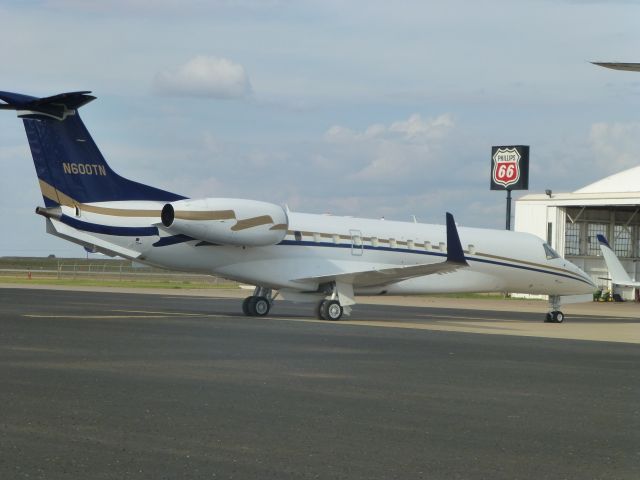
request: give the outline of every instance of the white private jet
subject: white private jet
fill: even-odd
[[[611,282],[617,285],[629,287],[640,288],[640,282],[632,280],[605,237],[602,235],[597,235],[597,239],[610,275],[611,275]]]
[[[314,302],[320,319],[337,320],[349,314],[357,294],[416,294],[454,292],[516,292],[551,295],[547,322],[562,322],[565,316],[559,311],[561,296],[591,293],[597,288],[584,272],[558,255],[551,247],[533,235],[508,231],[456,227],[452,215],[447,214],[447,226],[298,213],[274,204],[244,199],[218,198],[191,199],[123,178],[111,170],[80,118],[77,109],[96,98],[84,90],[42,98],[0,91],[0,109],[15,110],[23,120],[45,205],[35,211],[45,217],[49,233],[97,251],[165,268],[217,275],[256,286],[253,294],[244,300],[242,308],[246,315],[267,316],[277,295],[289,300]]]

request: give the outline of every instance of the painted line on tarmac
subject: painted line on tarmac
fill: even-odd
[[[165,312],[136,310],[110,310],[114,312],[121,312],[117,314],[84,315],[72,314],[22,314],[21,317],[36,318],[61,319],[138,319],[150,318],[163,319],[181,317],[216,318],[229,318],[229,315],[216,314],[176,312]]]
[[[40,314],[23,314],[22,317],[35,318],[60,319],[124,319],[147,318],[171,318],[167,315],[157,315],[159,314],[151,315],[62,315]]]

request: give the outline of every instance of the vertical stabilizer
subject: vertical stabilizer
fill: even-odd
[[[636,287],[640,287],[640,282],[633,281],[628,274],[613,250],[611,248],[606,238],[602,235],[597,235],[597,239],[599,243],[606,264],[613,283],[618,285]]]
[[[48,208],[57,205],[74,205],[80,203],[129,200],[148,200],[168,202],[183,199],[184,197],[121,177],[110,168],[78,114],[78,109],[96,98],[85,91],[66,93],[44,98],[39,98],[8,92],[0,92],[0,99],[7,103],[0,105],[0,109],[14,110],[23,121],[43,197]]]

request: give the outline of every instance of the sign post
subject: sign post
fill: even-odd
[[[493,146],[491,160],[491,172],[490,190],[507,190],[506,219],[506,229],[511,230],[511,190],[528,190],[529,170],[529,146],[519,145],[514,146]]]

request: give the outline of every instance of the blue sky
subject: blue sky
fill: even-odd
[[[2,60],[0,67],[1,89],[42,96],[73,90],[92,90],[99,99],[83,108],[80,114],[112,167],[124,176],[193,197],[220,196],[259,199],[289,205],[292,210],[399,219],[416,215],[420,221],[443,223],[444,211],[452,211],[460,225],[502,228],[504,224],[504,192],[489,192],[490,145],[527,144],[531,146],[530,192],[574,190],[602,177],[640,164],[640,74],[600,69],[588,60],[640,61],[639,3],[630,1],[382,1],[228,1],[120,0],[97,2],[74,0],[35,0],[16,2],[0,1]],[[0,238],[0,255],[82,255],[82,249],[44,233],[44,221],[32,212],[42,203],[21,122],[10,112],[0,112],[1,212],[7,233]]]

